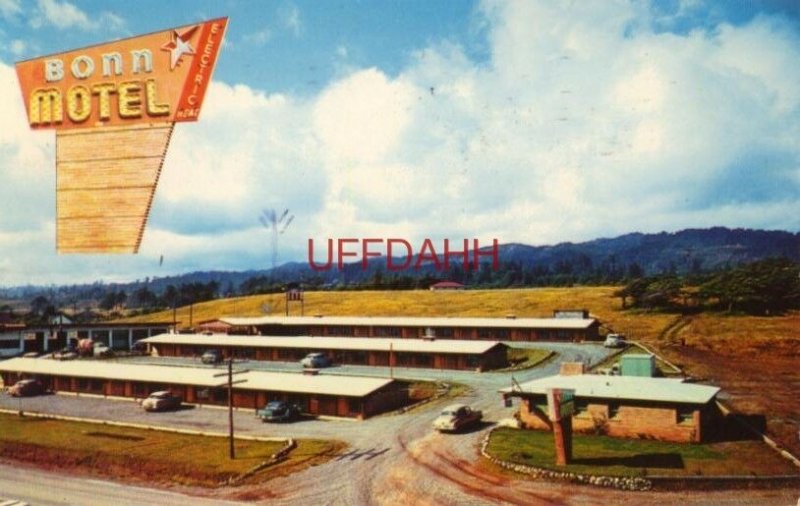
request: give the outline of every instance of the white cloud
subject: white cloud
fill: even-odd
[[[414,98],[414,89],[406,84],[397,81],[391,82],[386,76],[376,69],[368,69],[354,74],[331,86],[321,95],[314,112],[314,124],[326,149],[332,158],[341,159],[350,163],[369,163],[389,155],[397,145],[410,120],[410,108]]]
[[[295,37],[297,37],[301,35],[303,29],[303,25],[299,8],[295,5],[291,5],[282,11],[282,16],[285,27],[290,30]]]
[[[0,0],[0,14],[3,18],[8,19],[13,18],[18,15],[21,14],[22,10],[21,5],[19,0]]]
[[[260,30],[247,34],[243,37],[244,41],[253,44],[259,45],[263,45],[267,43],[272,37],[272,31],[267,27],[265,27]]]
[[[17,39],[11,41],[9,45],[9,49],[14,56],[20,56],[26,51],[27,47],[26,43],[24,41]]]
[[[83,11],[71,3],[66,1],[60,2],[56,0],[38,0],[37,5],[38,9],[31,21],[34,27],[39,27],[45,25],[50,25],[60,29],[77,28],[85,30],[91,30],[93,25],[88,15]]]

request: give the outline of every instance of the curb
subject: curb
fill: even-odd
[[[96,424],[101,425],[114,426],[139,429],[144,430],[151,430],[198,436],[228,438],[230,434],[215,432],[207,432],[188,429],[182,429],[144,424],[78,417],[50,414],[33,411],[23,411],[0,408],[0,413],[39,418]],[[290,441],[291,439],[280,437],[259,436],[245,435],[236,435],[234,439],[267,442],[273,442]]]
[[[497,428],[489,430],[481,443],[480,454],[493,463],[505,469],[538,478],[552,479],[556,480],[628,491],[647,491],[653,489],[653,482],[647,479],[635,477],[617,477],[590,475],[568,472],[557,471],[504,461],[491,456],[487,451],[489,440],[492,434]]]
[[[663,485],[669,485],[703,489],[723,484],[728,487],[734,484],[743,487],[749,487],[759,483],[768,483],[783,482],[787,485],[795,485],[800,482],[800,475],[752,476],[651,476],[647,478],[635,477],[618,477],[594,475],[588,475],[577,473],[556,471],[549,469],[503,461],[492,456],[486,451],[492,432],[498,428],[494,427],[488,432],[481,443],[481,455],[493,463],[505,469],[537,478],[544,478],[629,491],[647,491],[655,489],[664,489]]]
[[[800,460],[767,435],[741,420],[737,420],[740,424],[758,436],[764,443],[777,452],[783,457],[791,462],[796,467],[800,468]],[[722,412],[728,417],[734,411],[722,402],[718,400],[715,402]]]
[[[262,470],[266,468],[286,460],[287,456],[297,445],[295,439],[289,438],[283,448],[274,454],[267,460],[257,465],[239,476],[232,477],[227,480],[219,483],[221,485],[236,485],[251,477]]]

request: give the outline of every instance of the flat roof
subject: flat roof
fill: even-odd
[[[26,325],[25,330],[33,331],[34,330],[52,330],[56,329],[65,330],[88,329],[118,329],[122,328],[141,329],[156,327],[171,327],[174,323],[171,321],[158,321],[154,322],[135,323],[115,322],[68,323],[41,324]]]
[[[346,326],[370,326],[411,327],[470,327],[493,328],[543,328],[566,329],[584,329],[589,327],[597,321],[593,318],[499,318],[477,317],[421,317],[343,316],[260,316],[258,317],[221,317],[220,321],[236,326],[288,325],[323,325]]]
[[[207,368],[171,366],[127,364],[122,362],[105,360],[78,360],[62,361],[45,358],[16,358],[0,362],[0,371],[21,373],[103,379],[108,380],[131,381],[192,385],[206,387],[222,387],[227,385],[226,376],[214,376],[226,372],[227,368]],[[331,375],[305,375],[301,373],[288,373],[257,371],[235,374],[236,381],[247,380],[233,386],[237,390],[263,390],[279,392],[363,397],[391,383],[395,380],[384,378]]]
[[[717,387],[688,383],[679,378],[661,378],[584,374],[582,375],[556,375],[542,378],[521,384],[521,390],[509,388],[500,391],[504,393],[517,394],[546,394],[548,388],[575,389],[575,397],[620,399],[697,404],[706,404],[721,390]]]
[[[201,334],[163,334],[138,341],[153,344],[169,344],[206,346],[210,348],[222,346],[232,346],[262,348],[278,348],[336,350],[382,351],[404,352],[464,354],[483,354],[496,346],[506,346],[498,341],[439,339],[433,340],[410,338],[379,338],[294,336],[290,337],[272,336],[247,336],[220,334],[205,335]]]

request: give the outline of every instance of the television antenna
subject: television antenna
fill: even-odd
[[[271,243],[272,251],[271,256],[273,275],[277,266],[278,254],[278,236],[283,234],[294,219],[294,215],[289,215],[289,209],[287,208],[279,215],[275,209],[264,209],[259,217],[261,223],[271,234]]]

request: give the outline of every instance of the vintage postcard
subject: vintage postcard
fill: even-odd
[[[194,1],[113,3],[90,0],[0,0],[0,479],[0,504],[223,504],[245,502],[277,504],[793,504],[800,501],[800,371],[800,4],[791,1],[631,0]]]

